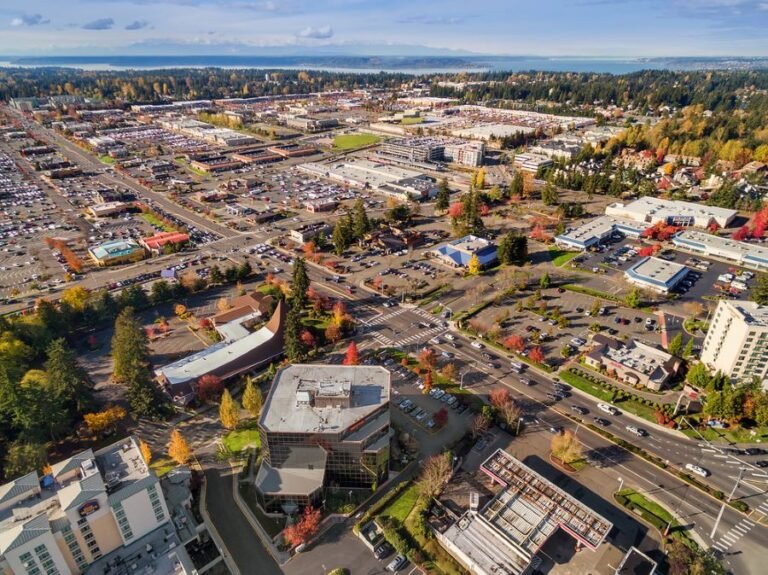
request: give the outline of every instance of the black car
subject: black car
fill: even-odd
[[[572,405],[571,408],[572,411],[581,415],[585,415],[589,411],[585,408],[580,406],[574,405]]]
[[[382,559],[388,556],[393,552],[393,548],[388,542],[384,542],[378,546],[374,550],[374,556],[378,559]]]
[[[768,460],[760,460],[762,461],[757,461],[753,464],[756,466],[760,468],[764,468],[768,467]]]
[[[748,448],[744,450],[744,454],[752,456],[757,455],[763,455],[767,453],[768,453],[765,449],[761,448]]]
[[[559,426],[549,426],[548,431],[549,429],[550,433],[558,435],[558,434],[562,434],[564,431],[563,427]]]
[[[606,419],[598,417],[595,417],[593,421],[597,424],[602,426],[606,426],[610,425],[610,421]]]

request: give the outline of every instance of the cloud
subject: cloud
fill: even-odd
[[[401,24],[439,25],[454,25],[466,22],[468,18],[456,16],[452,17],[444,16],[412,15],[414,16],[406,16],[396,20],[396,23]]]
[[[314,39],[326,39],[331,38],[334,34],[333,29],[329,26],[324,26],[318,27],[308,26],[298,32],[297,36],[301,38]]]
[[[763,2],[758,5],[759,10],[764,11],[768,11],[768,2]]]
[[[115,23],[113,18],[100,18],[82,25],[82,29],[89,30],[107,30],[112,29]]]
[[[125,26],[125,30],[140,30],[145,28],[149,26],[149,22],[145,20],[137,20],[132,22]]]
[[[11,25],[15,27],[28,26],[33,26],[45,24],[49,23],[51,21],[48,19],[44,19],[41,14],[24,14],[15,18],[11,21]]]

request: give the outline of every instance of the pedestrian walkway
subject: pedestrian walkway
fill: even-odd
[[[712,548],[722,553],[726,552],[742,538],[748,534],[757,524],[749,518],[742,518],[740,522],[735,525],[729,530],[721,536],[719,540],[712,544]],[[768,517],[768,498],[755,509],[759,512]]]

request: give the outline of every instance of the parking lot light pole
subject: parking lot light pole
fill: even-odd
[[[464,379],[466,375],[470,373],[470,371],[469,370],[465,370],[462,374],[460,380],[460,390],[463,390],[464,388]]]

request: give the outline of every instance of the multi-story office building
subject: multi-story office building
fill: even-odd
[[[87,572],[90,566],[101,558],[121,548],[130,546],[169,522],[170,515],[157,476],[148,468],[135,438],[130,437],[96,452],[89,449],[53,465],[47,475],[40,477],[37,472],[32,472],[0,487],[0,573],[7,575],[76,575]]]
[[[298,364],[286,367],[277,373],[267,398],[259,421],[263,458],[255,483],[262,505],[269,510],[289,509],[294,506],[311,504],[319,499],[325,487],[370,487],[385,480],[388,474],[390,419],[390,374],[385,368],[374,366],[351,366]]]
[[[701,359],[710,369],[720,371],[737,381],[748,382],[756,377],[764,381],[768,376],[768,306],[762,306],[750,301],[740,301],[720,300],[712,319],[702,350]]]

